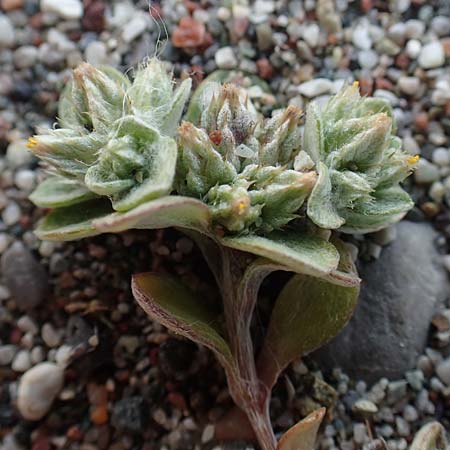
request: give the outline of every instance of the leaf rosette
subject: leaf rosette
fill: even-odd
[[[314,162],[319,175],[318,180],[308,200],[307,216],[319,227],[327,229],[339,229],[344,232],[361,233],[376,231],[400,220],[413,205],[411,198],[399,185],[411,172],[418,158],[407,154],[401,151],[401,140],[393,134],[394,123],[390,107],[383,99],[360,97],[357,82],[353,86],[345,87],[320,110],[314,102],[308,106],[303,141],[303,147]]]

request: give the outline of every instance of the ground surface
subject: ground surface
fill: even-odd
[[[136,450],[213,448],[212,425],[231,405],[221,370],[207,351],[170,336],[161,326],[150,322],[133,302],[129,289],[130,274],[151,268],[177,273],[201,291],[211,293],[211,281],[190,241],[174,232],[132,233],[109,235],[62,245],[36,241],[31,229],[40,215],[26,198],[43,174],[25,148],[26,138],[39,126],[52,126],[59,92],[70,75],[70,69],[85,59],[94,64],[110,64],[127,71],[147,56],[157,55],[172,63],[176,76],[192,75],[197,82],[217,68],[238,68],[260,76],[270,84],[272,96],[253,89],[252,96],[268,111],[287,102],[303,107],[310,98],[325,98],[345,82],[359,80],[362,93],[386,98],[393,105],[405,151],[423,156],[409,188],[418,206],[408,215],[411,220],[431,223],[441,233],[436,242],[442,255],[448,255],[450,179],[450,17],[450,5],[447,0],[279,1],[160,1],[147,3],[64,0],[0,0],[0,250],[3,270],[0,285],[0,446],[3,450],[25,449]],[[325,377],[340,396],[333,416],[326,424],[319,449],[361,450],[371,435],[385,439],[390,450],[405,450],[415,429],[434,416],[448,424],[450,400],[449,324],[444,313],[430,328],[429,346],[416,368],[397,381],[380,380],[372,386],[350,379],[338,370]],[[68,364],[63,387],[45,419],[33,423],[22,420],[16,410],[18,379],[33,366],[45,360]],[[277,432],[286,429],[306,411],[309,402],[322,400],[315,363],[309,361],[292,366],[275,390],[272,412]],[[386,239],[359,244],[361,257],[377,258]]]

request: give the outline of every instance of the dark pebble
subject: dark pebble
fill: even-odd
[[[41,303],[47,295],[48,291],[48,277],[44,268],[35,258],[24,244],[17,240],[2,256],[1,261],[1,268],[5,283],[12,295],[18,308],[22,310],[27,310],[35,307]]]
[[[160,345],[159,356],[159,362],[163,373],[169,377],[179,380],[183,380],[188,376],[196,355],[197,349],[196,345],[189,341],[174,339],[170,339]]]
[[[149,413],[149,406],[143,397],[137,396],[133,397],[125,398],[114,404],[112,415],[112,425],[116,428],[121,431],[136,433],[142,432],[148,425],[150,416]]]

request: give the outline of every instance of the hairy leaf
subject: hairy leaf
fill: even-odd
[[[249,235],[223,238],[222,243],[226,246],[267,258],[287,267],[292,271],[304,274],[321,277],[326,276],[337,269],[339,261],[339,254],[336,248],[329,242],[316,236],[308,235],[297,235],[293,233],[276,231],[269,234],[265,237],[253,235]]]
[[[313,450],[320,425],[326,412],[325,408],[320,408],[312,413],[292,427],[281,437],[276,450]]]
[[[60,241],[68,241],[78,239],[89,236],[100,234],[100,231],[93,227],[94,220],[108,215],[113,211],[109,200],[100,199],[102,200],[93,200],[70,206],[56,209],[49,213],[39,224],[35,232],[38,238],[43,240]]]
[[[30,196],[29,199],[36,205],[43,208],[57,208],[77,204],[96,197],[96,195],[90,191],[82,184],[77,181],[57,176],[51,176],[42,182],[33,192]]]
[[[125,213],[114,213],[95,221],[94,225],[96,229],[102,232],[118,232],[133,228],[140,229],[152,229],[165,228],[173,226],[178,227],[197,230],[204,232],[208,229],[210,222],[210,215],[209,208],[204,204],[198,200],[192,198],[179,196],[166,196],[143,204]]]
[[[132,289],[135,299],[148,315],[162,324],[172,331],[207,347],[213,351],[219,360],[225,367],[230,369],[233,365],[231,350],[222,333],[218,317],[205,306],[204,302],[191,293],[188,288],[172,278],[164,275],[151,273],[133,275],[132,284]]]

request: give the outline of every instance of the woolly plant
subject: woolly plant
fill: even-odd
[[[176,227],[197,242],[218,285],[222,299],[221,306],[197,295],[172,277],[158,273],[136,274],[132,281],[133,296],[150,317],[175,332],[211,349],[225,370],[231,397],[245,414],[262,450],[311,449],[325,410],[318,410],[287,432],[277,443],[269,417],[270,394],[278,376],[292,361],[316,349],[337,334],[348,321],[357,302],[360,281],[346,247],[337,232],[365,233],[378,230],[399,220],[413,205],[399,184],[411,171],[417,159],[403,153],[393,131],[393,120],[389,106],[383,100],[360,97],[357,86],[346,87],[320,110],[314,102],[308,108],[305,125],[302,112],[292,106],[263,119],[243,90],[235,85],[204,81],[192,98],[183,121],[182,114],[189,96],[191,81],[187,78],[177,88],[161,62],[153,60],[136,72],[133,82],[112,68],[95,68],[85,63],[76,69],[59,102],[58,127],[29,139],[30,150],[45,163],[50,175],[29,197],[36,205],[51,209],[35,231],[42,240],[66,240],[136,228],[149,229]],[[294,273],[275,301],[262,345],[255,356],[251,324],[261,282],[274,270]]]

